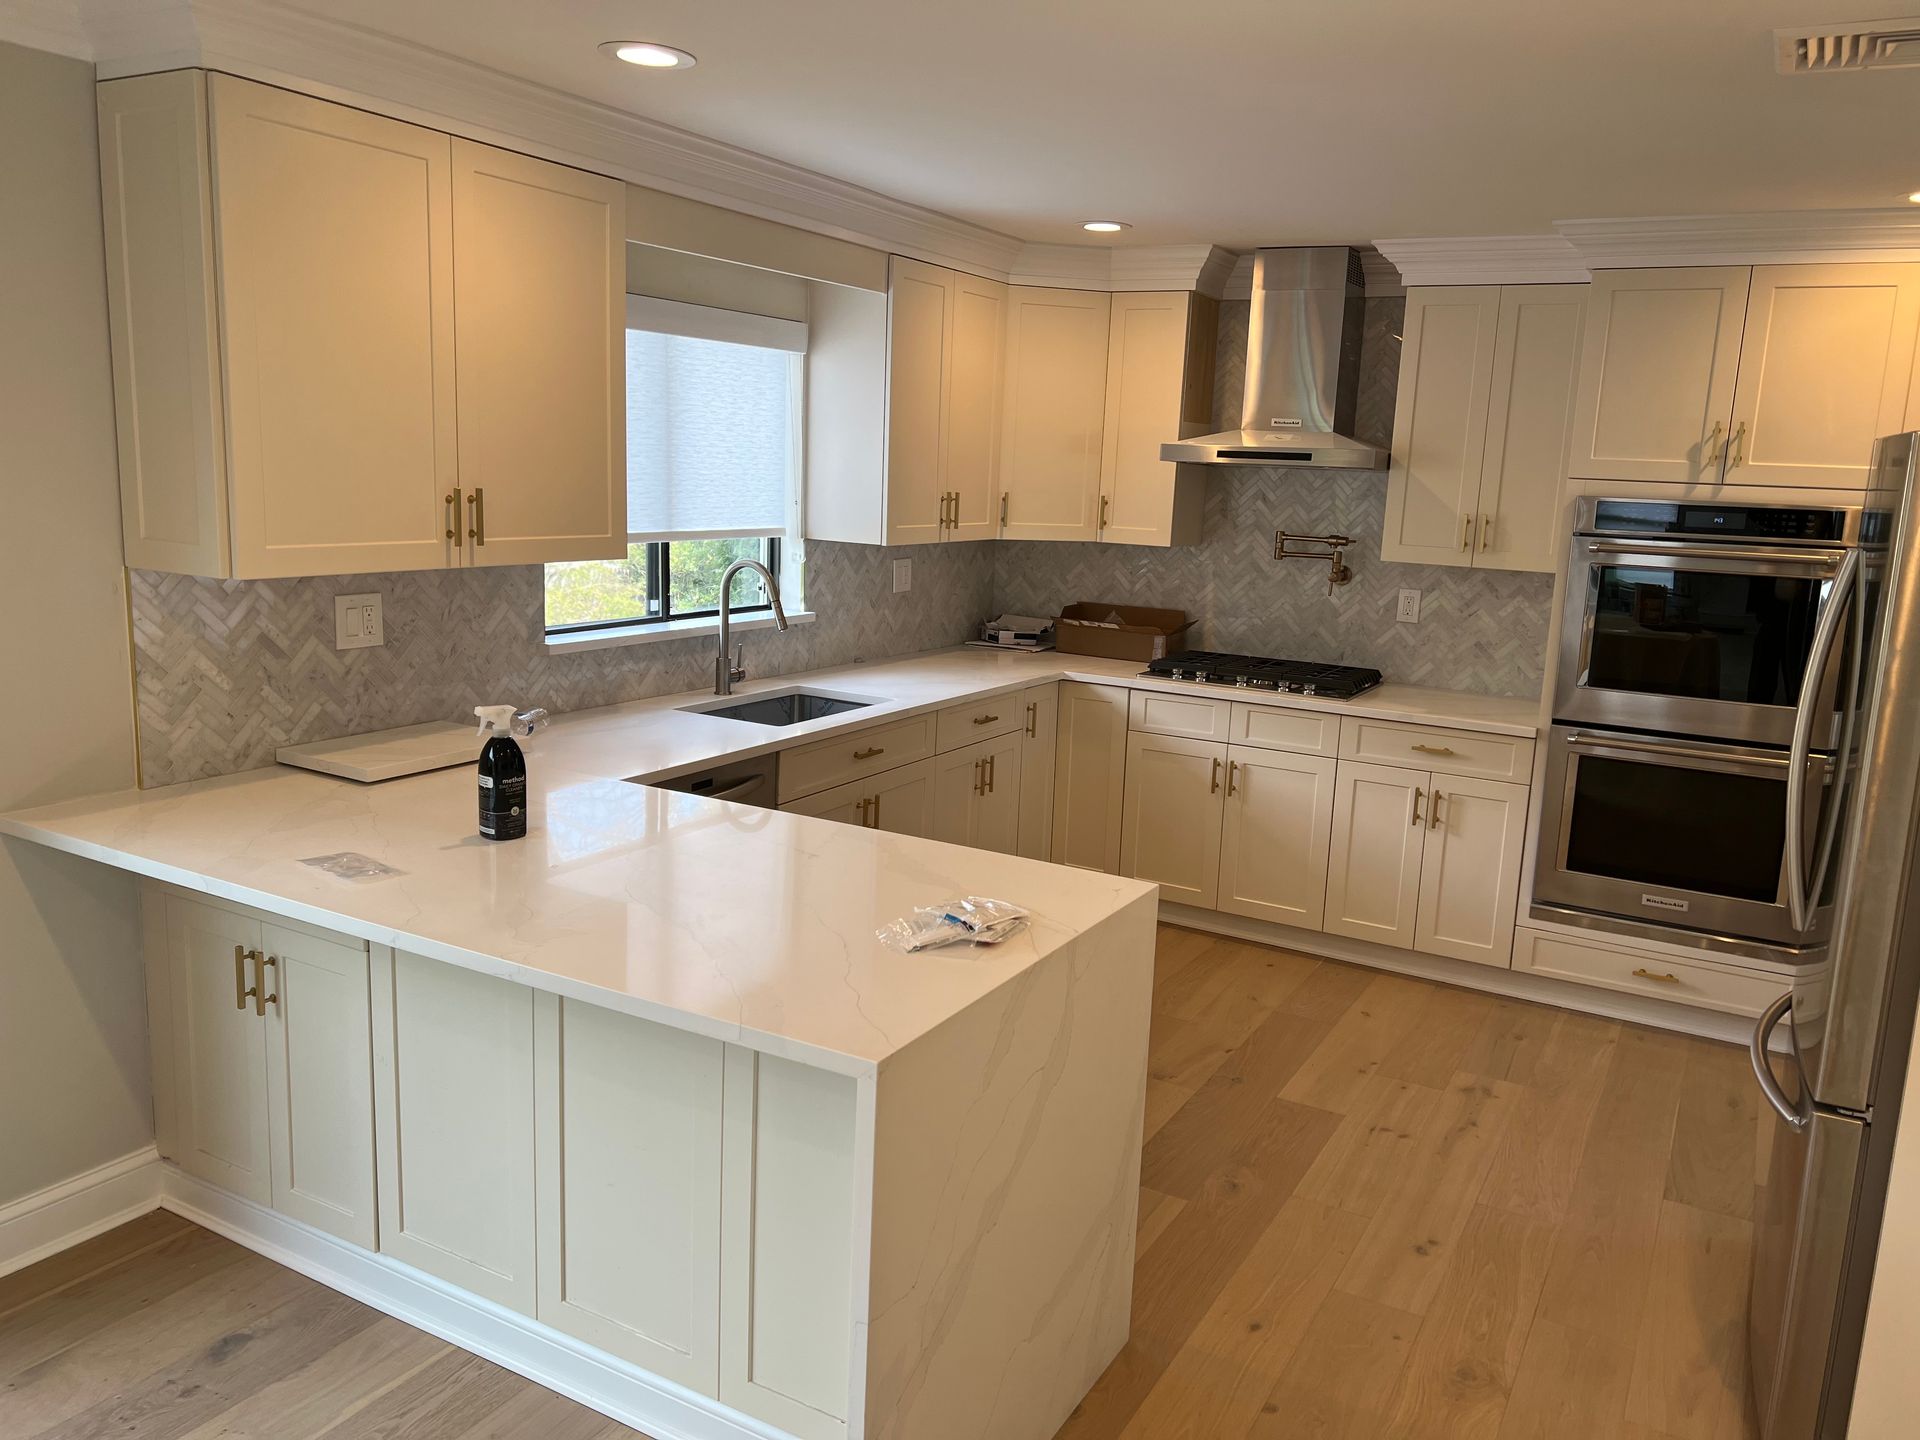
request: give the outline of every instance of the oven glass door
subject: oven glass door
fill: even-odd
[[[1574,542],[1556,718],[1778,745],[1788,744],[1821,614],[1832,592],[1844,551],[1615,540],[1580,535]],[[1831,713],[1836,680],[1846,660],[1838,648],[1814,680],[1820,705]],[[1830,729],[1817,733],[1816,744],[1831,744]]]
[[[1555,725],[1550,736],[1547,805],[1534,895],[1538,900],[1640,923],[1686,927],[1778,945],[1803,945],[1815,932],[1795,933],[1786,902],[1787,866],[1812,864],[1830,761],[1821,753],[1810,756],[1803,816],[1789,816],[1787,752],[1754,747],[1688,742]]]

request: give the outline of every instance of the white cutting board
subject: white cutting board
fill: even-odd
[[[276,758],[280,763],[332,774],[360,782],[375,782],[475,762],[485,741],[472,725],[440,721],[276,749]]]

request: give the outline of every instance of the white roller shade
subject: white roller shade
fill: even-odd
[[[778,535],[785,531],[797,460],[795,412],[799,358],[805,347],[805,326],[792,321],[630,296],[627,339],[628,431],[628,530],[634,542],[724,536]]]

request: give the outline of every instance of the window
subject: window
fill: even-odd
[[[737,558],[757,559],[780,576],[781,546],[795,502],[798,476],[800,368],[805,347],[805,326],[796,322],[630,295],[626,363],[628,401],[627,476],[628,554],[624,560],[557,564],[546,566],[546,625],[549,635],[658,624],[717,614],[721,573]],[[771,609],[763,586],[751,575],[735,581],[735,614]]]

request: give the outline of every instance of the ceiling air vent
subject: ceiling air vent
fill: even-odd
[[[1853,22],[1809,28],[1775,29],[1777,70],[1789,75],[1830,73],[1889,68],[1920,67],[1920,17]]]

